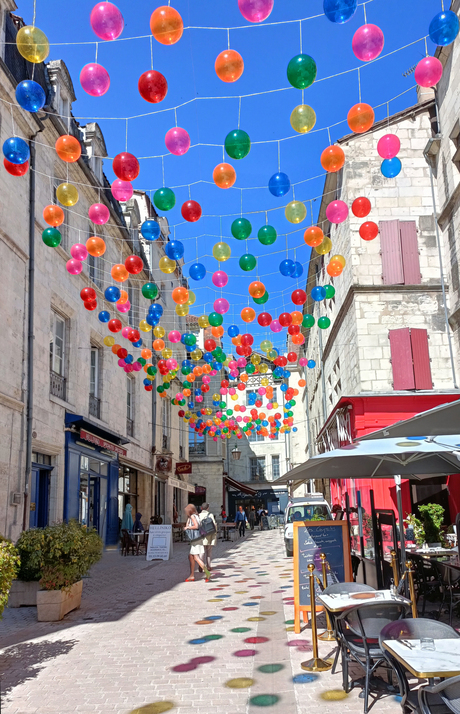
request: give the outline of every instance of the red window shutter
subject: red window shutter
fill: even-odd
[[[411,349],[412,347],[413,368],[415,379],[415,388],[419,390],[429,390],[433,389],[428,343],[428,335],[427,330],[411,328],[410,333]]]
[[[404,280],[404,284],[409,285],[421,284],[421,278],[417,231],[415,221],[408,221],[399,223],[400,230],[401,246]]]
[[[393,388],[396,390],[406,390],[415,389],[415,382],[412,355],[411,340],[409,327],[400,329],[390,330],[389,334],[391,357],[393,377]]]
[[[382,264],[383,284],[389,285],[404,284],[404,275],[401,251],[401,244],[399,220],[393,220],[391,221],[380,221],[379,226],[381,244]]]

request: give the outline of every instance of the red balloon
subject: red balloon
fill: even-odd
[[[306,302],[307,298],[306,292],[304,290],[300,289],[296,289],[292,294],[291,298],[293,303],[296,305],[302,305]],[[291,320],[292,322],[292,317]]]
[[[27,172],[29,168],[29,160],[22,164],[16,164],[9,162],[5,157],[3,161],[4,163],[4,167],[9,174],[13,176],[24,176]]]
[[[244,352],[244,347],[240,344],[241,345],[237,345],[235,350],[236,352],[239,356],[243,356]]]
[[[288,328],[288,333],[291,335],[299,334],[300,332],[300,326],[298,325],[290,325]]]
[[[112,168],[118,179],[131,182],[137,178],[139,174],[140,168],[138,160],[133,154],[126,152],[118,154],[113,160]]]
[[[294,352],[290,352],[287,356],[287,360],[292,363],[297,361],[297,354]],[[288,395],[289,390],[287,390],[286,395],[287,398],[290,399],[290,395]]]
[[[254,337],[250,334],[246,333],[241,336],[241,344],[245,347],[250,346],[252,345],[254,341]]]
[[[223,388],[227,388],[229,387],[229,383],[228,380],[223,379],[222,381],[221,379],[221,387]]]
[[[97,300],[92,300],[88,301],[84,301],[84,306],[88,311],[92,311],[96,309],[97,307]]]
[[[120,347],[121,348],[117,351],[117,355],[120,359],[124,359],[128,354],[128,351],[124,348]]]
[[[83,301],[89,301],[96,300],[97,297],[96,292],[93,288],[89,287],[86,287],[81,290],[80,295],[80,296]]]
[[[246,385],[244,383],[240,382],[237,387],[238,390],[240,391],[244,391],[246,389]]]
[[[120,320],[115,318],[116,319],[111,319],[107,324],[109,330],[114,333],[119,332],[122,328],[122,324]]]
[[[138,88],[142,98],[151,103],[159,103],[165,98],[168,90],[168,85],[166,79],[162,74],[154,70],[150,70],[142,74],[138,82]]]
[[[361,218],[365,217],[370,213],[371,209],[371,203],[368,198],[364,197],[359,197],[353,201],[352,206],[352,211],[355,216]]]
[[[133,255],[127,257],[124,264],[126,269],[129,273],[134,275],[139,273],[143,270],[144,266],[142,259],[139,256]]]
[[[375,222],[367,221],[360,226],[359,233],[362,239],[366,241],[370,241],[376,238],[379,232],[378,226]]]
[[[134,343],[140,340],[140,333],[138,330],[134,329],[132,329],[128,337],[129,340]]]
[[[287,360],[285,356],[280,356],[278,359],[278,361],[279,365],[285,367],[287,363]]]
[[[292,317],[290,313],[286,312],[284,312],[279,316],[278,320],[280,324],[284,327],[288,327],[292,322]]]
[[[211,352],[216,349],[216,342],[212,339],[206,339],[204,343],[204,347],[207,352]]]
[[[150,392],[153,391],[153,385],[151,384],[149,385],[145,385],[144,387],[145,391],[146,391]]]
[[[242,356],[249,357],[252,353],[252,349],[249,345],[245,346],[242,345]]]
[[[265,327],[269,326],[272,320],[272,316],[267,312],[262,312],[258,317],[258,322],[260,326]]]
[[[182,217],[189,222],[195,222],[199,220],[202,214],[201,205],[197,202],[193,200],[189,200],[182,205],[181,210]]]

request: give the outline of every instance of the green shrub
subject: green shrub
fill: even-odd
[[[16,577],[19,565],[19,557],[17,551],[12,542],[0,536],[0,620],[4,609],[7,604],[9,592],[11,588],[12,582]]]
[[[425,538],[427,543],[435,543],[442,542],[443,538],[441,530],[441,526],[444,518],[444,508],[438,504],[425,504],[427,505],[422,505],[418,508],[425,533]]]
[[[18,575],[18,579],[29,582],[32,581],[39,581],[41,577],[42,557],[42,553],[45,541],[45,530],[37,528],[22,532],[16,544],[20,557],[20,567]]]

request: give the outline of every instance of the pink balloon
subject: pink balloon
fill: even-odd
[[[173,343],[177,343],[181,340],[181,334],[178,330],[174,330],[169,332],[168,337],[169,341]]]
[[[272,12],[274,5],[274,0],[238,0],[238,6],[240,11],[244,18],[250,22],[257,23],[264,21]]]
[[[199,395],[198,394],[195,398],[196,402],[200,403],[201,402],[203,401],[203,396]]]
[[[352,40],[352,48],[355,55],[360,61],[368,62],[374,59],[380,55],[384,46],[384,35],[382,31],[378,26],[371,24],[367,24],[360,27],[355,33]]]
[[[246,365],[246,358],[244,357],[239,357],[239,360],[238,358],[237,362],[239,368],[244,368]]]
[[[212,370],[210,374],[213,376],[215,376],[217,374],[217,370]]]
[[[122,336],[127,339],[128,339],[130,333],[132,328],[128,326],[124,326],[122,330]]]
[[[125,366],[125,362],[124,358],[120,358],[118,361],[118,365],[119,367],[123,367]]]
[[[224,314],[228,312],[230,306],[228,301],[224,298],[219,298],[214,301],[213,308],[214,306],[214,311],[218,313],[219,314]]]
[[[273,407],[273,405],[270,401],[269,404],[268,402],[266,406],[267,408],[267,409],[271,410]]]
[[[242,421],[242,417],[240,416],[238,416],[237,415],[236,420],[238,423]]]
[[[266,391],[265,387],[261,387],[257,390],[258,392],[258,394],[262,396],[265,395]]]
[[[121,303],[117,302],[116,304],[117,310],[121,313],[126,313],[130,311],[131,305],[129,300],[127,300],[123,303]]]
[[[178,367],[177,362],[174,358],[169,358],[166,362],[166,366],[167,366],[169,370],[174,370]]]
[[[66,266],[67,271],[72,275],[77,275],[81,273],[83,268],[82,263],[78,259],[72,258],[71,259],[67,261]]]
[[[270,327],[271,331],[276,333],[280,332],[283,328],[282,326],[277,319],[271,321]]]
[[[308,362],[307,358],[303,357],[299,359],[299,365],[302,366],[306,366]]]
[[[92,222],[98,225],[102,225],[108,222],[110,216],[110,212],[108,208],[104,205],[100,203],[95,204],[91,205],[88,211],[88,216]]]
[[[124,371],[127,373],[129,373],[133,371],[133,367],[132,364],[126,364],[124,367]]]
[[[211,382],[209,375],[204,375],[202,378],[202,382],[205,384],[209,384],[210,380]]]
[[[180,156],[185,154],[189,150],[191,142],[189,134],[185,129],[178,127],[174,127],[167,132],[165,136],[165,141],[166,147],[173,155]]]
[[[137,372],[141,370],[142,368],[142,364],[138,363],[140,362],[135,362],[133,365],[133,370]]]
[[[436,57],[428,56],[419,61],[415,70],[414,76],[417,84],[422,87],[427,88],[435,86],[441,79],[443,71],[442,63]]]
[[[228,365],[230,370],[234,372],[237,367],[238,366],[236,361],[235,360],[231,360]]]
[[[130,182],[119,180],[121,179],[117,179],[112,183],[111,188],[112,194],[115,199],[122,202],[128,201],[132,197],[133,193],[133,188]]]
[[[336,200],[329,203],[326,209],[326,216],[328,220],[332,223],[337,224],[344,222],[348,216],[348,207],[345,202],[340,200]]]
[[[219,288],[221,288],[226,286],[228,282],[228,276],[225,271],[217,270],[219,271],[214,272],[212,277],[212,281],[215,286]]]
[[[246,410],[246,406],[244,405],[240,405],[240,412],[245,412]],[[249,420],[250,419],[246,417],[242,418],[245,420]]]
[[[86,259],[88,255],[88,252],[84,244],[77,243],[72,245],[70,251],[71,255],[74,259],[78,261],[82,261]]]
[[[227,388],[220,388],[220,390],[219,390],[221,395],[226,395],[227,393]]]
[[[90,23],[94,32],[100,39],[108,41],[113,40],[118,38],[122,32],[124,27],[124,22],[123,17],[120,11],[116,6],[109,2],[99,2],[93,9],[90,16]]]
[[[108,90],[110,86],[110,77],[106,69],[102,65],[91,63],[83,67],[80,74],[80,83],[84,91],[91,96],[96,97],[103,96]]]
[[[377,147],[378,154],[384,159],[390,159],[396,157],[400,150],[401,144],[399,139],[396,135],[392,134],[385,134],[379,141]]]
[[[236,392],[235,388],[232,387],[231,389],[230,387],[228,391],[230,395],[234,395]]]

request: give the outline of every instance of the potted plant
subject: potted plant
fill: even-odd
[[[7,603],[10,589],[17,572],[19,565],[19,556],[12,542],[0,536],[0,618],[2,617],[3,611]]]
[[[423,525],[420,519],[413,514],[408,514],[404,522],[407,526],[406,539],[409,540],[414,540],[418,546],[422,546],[425,541],[425,533]],[[408,533],[411,529],[412,533]],[[413,537],[409,536],[413,535]]]
[[[425,534],[425,540],[430,547],[440,547],[443,542],[443,537],[441,527],[444,517],[444,508],[438,504],[428,504],[419,506],[419,511]]]
[[[16,545],[20,558],[20,566],[17,575],[17,579],[14,580],[9,594],[8,607],[37,606],[37,593],[40,588],[39,582],[41,577],[41,556],[44,540],[44,529],[31,529],[22,533]]]

